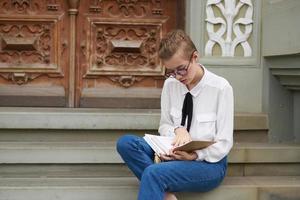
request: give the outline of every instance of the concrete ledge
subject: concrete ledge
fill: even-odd
[[[0,142],[0,163],[96,163],[123,163],[116,150],[114,142]],[[229,162],[232,163],[300,163],[300,144],[279,144],[257,143],[241,143],[239,144],[235,144],[229,155]]]
[[[1,199],[12,200],[25,200],[29,199],[38,200],[52,200],[57,199],[72,200],[76,199],[77,200],[108,200],[106,199],[115,200],[131,200],[137,198],[138,186],[138,182],[136,178],[127,178],[121,177],[123,178],[2,178],[0,182],[0,195]],[[194,200],[198,199],[205,200],[214,200],[218,199],[227,200],[237,199],[242,200],[260,200],[283,199],[300,199],[300,177],[226,177],[222,184],[216,189],[206,193],[181,193],[177,194],[179,199],[190,200]]]
[[[97,109],[75,108],[16,108],[4,107],[0,109],[0,128],[3,129],[85,129],[108,130],[157,130],[160,118],[160,109]],[[267,130],[268,128],[267,114],[243,113],[235,113],[235,130]]]
[[[66,104],[66,96],[64,88],[59,86],[45,86],[47,85],[39,86],[19,85],[10,85],[0,86],[0,106],[48,106],[64,107]]]
[[[101,164],[82,164],[78,163],[74,164],[32,164],[24,163],[26,164],[0,164],[0,178],[38,178],[42,177],[53,178],[78,178],[121,177],[133,177],[134,175],[124,163]],[[300,162],[298,163],[242,163],[244,164],[236,163],[229,163],[227,171],[227,176],[231,177],[244,176],[300,176]]]

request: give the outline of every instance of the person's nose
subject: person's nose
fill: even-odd
[[[182,75],[176,74],[176,79],[180,81],[182,80],[183,76]]]

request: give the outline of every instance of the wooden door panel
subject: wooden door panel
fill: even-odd
[[[67,47],[68,41],[66,36],[67,30],[63,28],[67,25],[65,14],[66,5],[63,2],[35,0],[2,0],[0,4],[0,77],[0,106],[65,106],[67,81],[66,75],[67,71],[66,66],[68,62],[64,57],[67,53]]]
[[[161,64],[157,54],[159,43],[163,35],[168,31],[177,27],[178,22],[177,19],[179,1],[169,0],[164,1],[158,0],[115,0],[99,1],[91,0],[86,2],[81,2],[79,9],[78,23],[82,27],[78,33],[78,46],[80,50],[78,53],[79,62],[78,69],[77,105],[83,107],[116,107],[139,108],[158,108],[161,89],[164,81],[164,69]]]
[[[113,21],[104,22],[97,19],[91,19],[91,28],[89,43],[90,50],[87,56],[88,58],[88,68],[85,77],[96,75],[140,75],[163,75],[163,70],[159,61],[156,50],[162,33],[161,26],[162,25],[160,21],[155,22],[155,21],[146,23],[142,21],[138,22],[135,20],[133,25],[130,21],[123,22]]]
[[[176,0],[69,0],[0,0],[0,106],[56,106],[107,107],[131,107],[150,108],[159,107],[160,92],[164,81],[164,70],[157,56],[159,41],[166,32],[183,24],[179,16],[183,15],[182,0]]]

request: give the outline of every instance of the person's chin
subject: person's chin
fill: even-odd
[[[183,83],[181,84],[188,85],[189,81],[186,79],[180,82]]]

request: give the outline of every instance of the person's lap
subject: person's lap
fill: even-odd
[[[160,180],[162,180],[166,186],[166,191],[171,192],[188,191],[192,191],[203,192],[208,191],[218,186],[222,181],[225,175],[226,171],[226,167],[225,160],[223,160],[218,163],[209,163],[205,161],[173,161],[163,162],[155,164],[149,166],[144,170],[151,170],[153,174],[155,174],[160,177]]]
[[[204,161],[181,161],[177,160],[152,164],[148,161],[144,169],[138,173],[134,173],[140,175],[146,172],[154,175],[160,178],[157,180],[163,181],[167,192],[191,191],[195,191],[202,192],[210,190],[218,186],[222,181],[225,175],[227,166],[227,157],[216,163],[211,163]],[[128,142],[128,147],[134,145],[133,150],[136,150],[140,153],[141,159],[135,157],[134,160],[140,162],[145,159],[149,160],[145,158],[145,154],[149,156],[152,160],[154,152],[151,149],[151,148],[144,139],[138,136],[130,135],[126,135],[124,141]],[[132,156],[137,156],[137,154],[132,153]],[[128,157],[131,154],[127,154]],[[132,166],[135,163],[131,163]],[[138,177],[140,180],[140,176]]]

